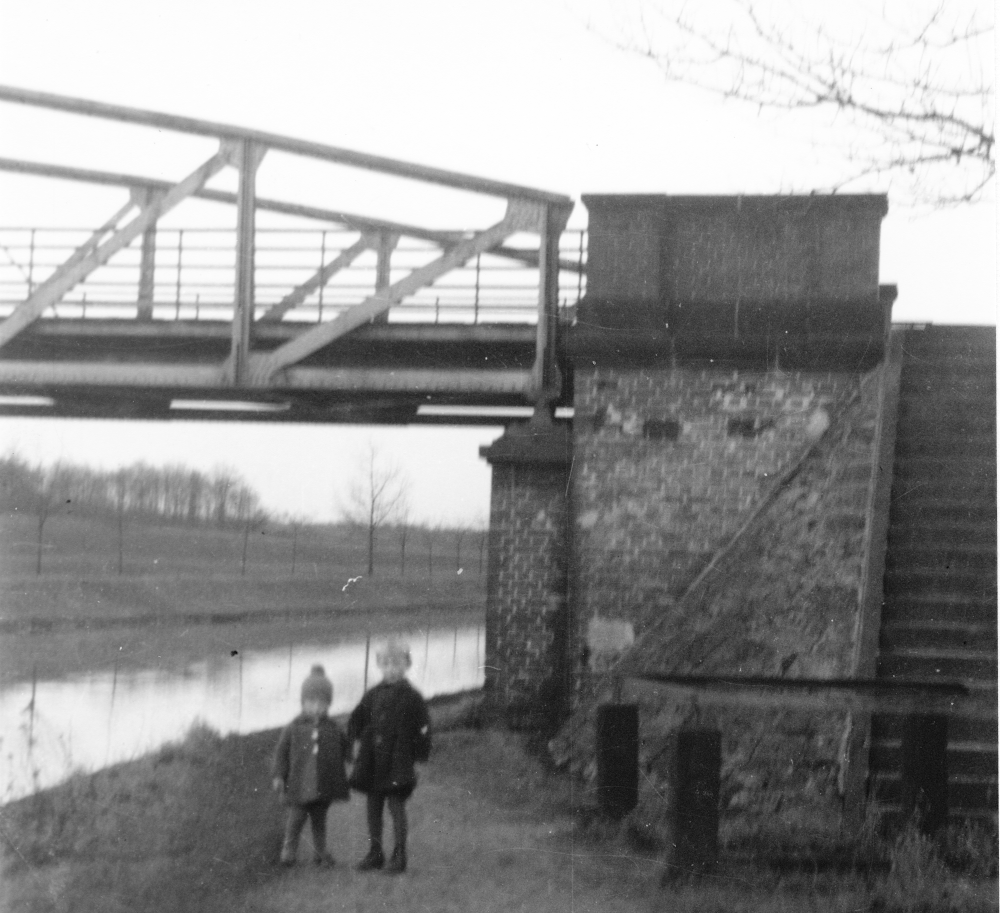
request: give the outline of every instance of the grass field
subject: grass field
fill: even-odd
[[[378,552],[375,573],[369,577],[363,538],[342,526],[300,530],[296,542],[293,574],[293,532],[284,528],[248,541],[245,573],[242,562],[243,536],[241,531],[129,524],[122,573],[118,575],[117,528],[112,521],[56,516],[46,523],[42,572],[36,574],[35,518],[4,516],[0,526],[0,683],[119,666],[176,670],[205,657],[207,650],[243,650],[338,639],[366,631],[473,623],[483,618],[485,599],[477,540],[467,536],[463,553],[469,564],[457,564],[453,533],[438,532],[430,565],[426,542],[412,534],[403,575],[397,539],[387,534]]]

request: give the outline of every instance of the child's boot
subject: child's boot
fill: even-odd
[[[407,863],[405,847],[397,844],[394,848],[388,864],[385,871],[389,874],[399,874],[405,872]]]
[[[282,847],[280,855],[280,864],[287,867],[294,866],[296,859],[296,855],[295,848],[286,843]]]
[[[374,841],[372,841],[368,852],[364,858],[360,861],[356,867],[357,871],[365,871],[381,869],[385,862],[384,854],[381,845]]]

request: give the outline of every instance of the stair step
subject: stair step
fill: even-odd
[[[995,464],[997,449],[997,440],[995,435],[990,433],[978,433],[959,439],[940,434],[926,435],[905,435],[897,438],[895,452],[895,462],[899,462],[914,458],[936,458],[944,460],[954,460],[957,452],[963,458],[972,457],[980,461],[987,462],[992,458]]]
[[[995,780],[997,774],[998,754],[995,746],[990,750],[961,749],[949,744],[947,751],[947,766],[950,777],[970,779],[985,781]],[[901,767],[901,749],[899,741],[873,743],[868,765],[873,769],[884,771],[899,771]]]
[[[945,621],[958,623],[988,624],[997,622],[997,601],[995,591],[991,599],[978,599],[952,594],[933,594],[921,593],[887,598],[883,607],[882,616],[883,623],[910,621],[915,623]]]
[[[910,480],[918,479],[960,481],[966,481],[971,484],[996,486],[997,474],[995,447],[993,453],[984,455],[975,454],[964,451],[958,454],[942,455],[906,455],[898,457],[894,462],[894,478]]]
[[[907,364],[903,367],[900,378],[900,395],[907,398],[914,395],[931,396],[982,396],[996,398],[996,381],[995,362],[982,362],[975,365],[964,363],[935,366]]]
[[[884,654],[879,656],[877,676],[880,679],[902,681],[933,681],[937,680],[960,681],[967,679],[977,679],[984,682],[997,682],[997,654],[995,649],[991,652],[976,656],[940,655],[935,656],[915,655]]]
[[[980,522],[936,522],[931,518],[927,518],[927,522],[910,524],[898,523],[890,528],[888,536],[888,550],[904,550],[923,547],[927,543],[947,543],[949,548],[960,553],[967,549],[976,550],[987,550],[996,556],[997,550],[997,527],[995,521],[984,520]]]
[[[990,719],[971,719],[955,715],[948,715],[948,740],[949,750],[996,752],[998,740],[998,727],[996,718]],[[900,744],[905,723],[904,717],[897,715],[880,715],[873,716],[872,727],[872,742],[882,744],[889,742]]]
[[[970,654],[982,652],[996,652],[997,636],[997,625],[917,625],[902,623],[894,623],[883,626],[880,639],[880,649],[886,653],[897,653],[903,650],[926,648],[948,651],[964,651]]]
[[[916,327],[908,328],[903,339],[903,348],[905,356],[926,361],[963,359],[967,360],[996,359],[996,326],[939,326],[929,325],[921,328]]]
[[[949,542],[936,548],[928,542],[905,545],[898,543],[894,537],[890,537],[886,563],[888,568],[894,571],[925,570],[940,573],[954,570],[959,573],[997,574],[997,557],[996,542],[959,544]]]
[[[984,526],[995,529],[997,520],[996,499],[985,499],[980,495],[957,498],[953,497],[922,498],[918,497],[919,492],[915,488],[904,495],[900,492],[890,503],[890,521],[893,527],[908,525],[919,527],[937,523],[958,523]]]
[[[985,601],[996,601],[997,583],[996,571],[978,573],[955,570],[913,569],[904,570],[889,568],[884,577],[884,592],[887,600],[900,596],[907,597],[915,595],[937,596],[952,595],[969,597]]]
[[[949,810],[953,812],[964,809],[986,807],[991,805],[995,808],[997,801],[997,780],[976,780],[968,781],[962,778],[949,777],[947,794]],[[871,785],[879,802],[897,806],[901,800],[901,789],[899,775],[878,771],[872,779]]]

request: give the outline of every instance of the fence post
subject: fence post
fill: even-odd
[[[721,757],[721,731],[709,728],[691,728],[678,731],[673,761],[671,799],[669,817],[671,832],[667,848],[666,863],[661,882],[665,884],[681,876],[709,873],[716,867],[718,860],[718,840]]]
[[[901,754],[901,802],[904,825],[914,818],[921,831],[930,835],[946,825],[948,816],[947,727],[947,717],[940,715],[911,714],[905,718],[902,735]]]
[[[614,818],[620,818],[636,807],[638,800],[638,704],[603,704],[597,708],[596,728],[597,789],[599,806],[602,812]]]

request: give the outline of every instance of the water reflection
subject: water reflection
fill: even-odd
[[[250,651],[223,659],[193,664],[181,675],[154,671],[93,673],[56,681],[37,682],[32,708],[32,684],[20,683],[0,691],[0,801],[7,801],[59,782],[75,770],[89,771],[135,758],[183,736],[194,722],[202,721],[221,733],[260,731],[285,724],[298,712],[300,685],[314,663],[322,663],[334,686],[333,714],[348,713],[362,696],[365,686],[365,638],[324,645],[295,645],[281,649]],[[413,662],[408,678],[427,698],[482,686],[483,628],[471,626],[397,635],[410,644]],[[390,635],[373,638],[367,671],[369,687],[379,679],[374,657],[376,645]]]

